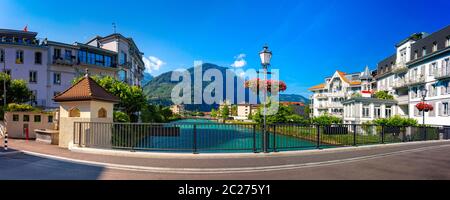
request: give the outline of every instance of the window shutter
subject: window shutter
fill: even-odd
[[[439,103],[439,111],[438,109],[439,113],[439,116],[443,116],[443,104],[441,103]]]
[[[424,76],[425,74],[425,67],[427,66],[423,65],[421,68],[421,75]]]
[[[432,75],[433,65],[434,64],[430,64],[429,67],[429,75]]]

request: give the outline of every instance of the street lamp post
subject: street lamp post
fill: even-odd
[[[422,98],[422,102],[425,103],[425,99],[427,94],[427,90],[425,89],[424,88],[421,92]],[[425,110],[422,111],[423,119],[423,125],[425,125]]]
[[[266,87],[264,88],[263,99],[264,97],[263,106],[263,151],[268,154],[268,137],[266,129],[266,114],[267,86],[267,82],[266,84],[267,78],[267,74],[268,68],[270,65],[270,61],[272,57],[272,52],[269,50],[267,45],[263,46],[263,50],[259,53],[261,61],[261,64],[263,68],[264,79],[263,80]]]

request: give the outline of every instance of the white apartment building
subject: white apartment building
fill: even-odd
[[[12,79],[21,79],[27,82],[29,88],[33,94],[30,100],[33,103],[44,107],[47,103],[47,83],[48,77],[47,75],[48,51],[46,47],[41,44],[42,39],[37,38],[37,32],[28,32],[12,30],[0,29],[0,67],[3,72],[5,69]]]
[[[52,99],[56,94],[64,91],[71,86],[72,80],[84,74],[87,68],[92,75],[111,76],[123,81],[131,85],[141,86],[141,82],[143,78],[143,72],[145,68],[142,58],[143,54],[139,50],[134,42],[131,38],[126,38],[119,34],[114,34],[104,37],[97,36],[93,39],[86,43],[80,43],[68,44],[36,38],[37,33],[33,32],[2,29],[0,29],[0,64],[5,64],[6,68],[6,72],[10,74],[13,79],[23,79],[27,82],[31,91],[33,91],[33,98],[30,102],[34,105],[41,106],[47,108],[54,108],[58,106]]]
[[[340,71],[336,71],[331,77],[326,77],[324,83],[308,88],[314,93],[311,97],[311,102],[312,116],[315,117],[327,114],[340,117],[344,117],[344,107],[343,102],[349,99],[353,96],[370,96],[374,88],[372,74],[372,73],[367,66],[363,72],[353,73],[348,74]]]
[[[425,113],[425,123],[436,125],[450,125],[450,107],[449,109],[450,98],[450,25],[445,28],[430,35],[423,33],[414,34],[403,41],[396,45],[396,53],[378,64],[377,86],[379,90],[385,90],[392,94],[398,102],[399,112],[398,114],[416,119],[422,123],[422,115],[415,106],[415,105],[423,100],[421,94],[423,90],[427,90],[426,102],[432,104],[435,109],[431,112]]]

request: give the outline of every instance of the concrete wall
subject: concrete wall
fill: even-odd
[[[6,112],[5,115],[5,126],[7,129],[9,138],[14,138],[25,139],[26,137],[24,130],[24,125],[28,125],[29,136],[30,140],[36,138],[36,134],[34,130],[37,129],[54,129],[55,127],[55,123],[53,122],[48,122],[48,116],[50,115],[54,116],[54,114],[50,114],[38,112]],[[35,122],[33,117],[37,115],[41,115],[41,122]],[[29,117],[29,122],[25,122],[23,121],[24,117],[24,115],[28,115]],[[18,115],[19,116],[19,120],[17,121],[13,121],[13,117],[14,115]]]

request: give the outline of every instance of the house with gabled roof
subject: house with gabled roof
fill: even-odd
[[[311,107],[313,116],[318,116],[326,114],[342,117],[344,112],[344,107],[342,103],[344,101],[355,95],[366,96],[371,96],[373,89],[373,79],[372,72],[367,66],[363,72],[350,73],[346,73],[338,70],[330,77],[326,77],[323,83],[313,86],[309,90],[314,93],[311,97]]]

